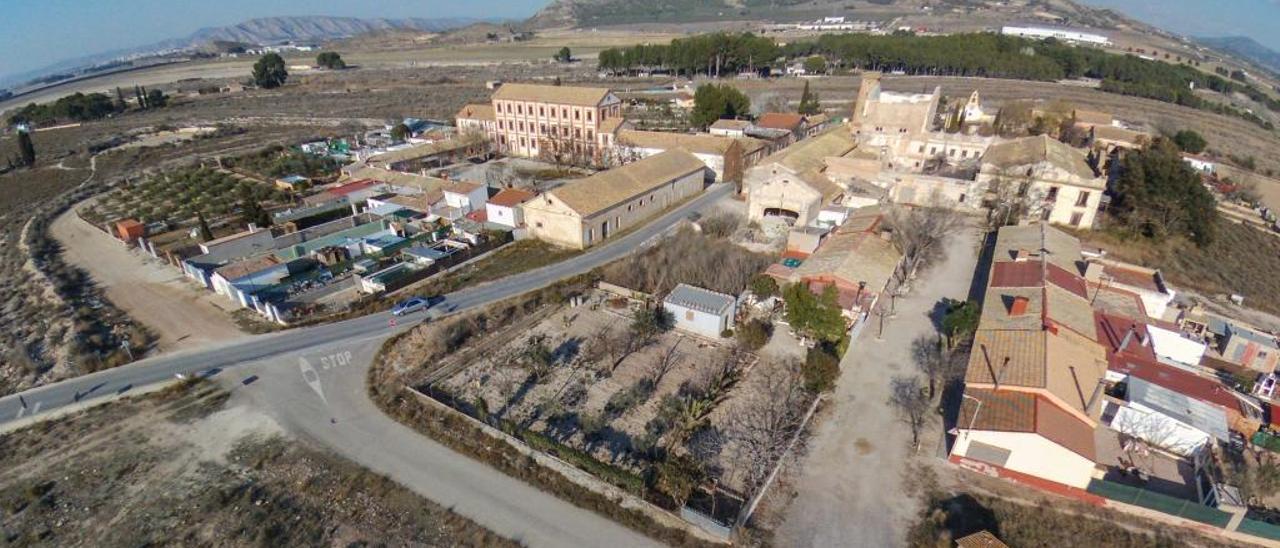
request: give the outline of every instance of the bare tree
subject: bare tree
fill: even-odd
[[[933,400],[938,392],[950,382],[963,376],[965,368],[963,353],[948,349],[942,342],[941,338],[930,335],[923,335],[912,341],[912,357],[917,368],[926,378],[928,383],[927,392],[929,399]]]
[[[743,388],[734,406],[727,415],[726,434],[731,442],[729,460],[734,463],[735,472],[743,476],[745,484],[752,486],[752,490],[763,482],[777,461],[784,453],[794,434],[799,427],[812,396],[805,388],[799,360],[791,359],[782,362],[758,365],[764,372],[759,375],[753,374],[753,380]]]
[[[920,444],[920,433],[926,423],[931,405],[931,400],[926,393],[926,389],[921,384],[919,377],[914,375],[894,377],[891,381],[891,393],[888,403],[895,408],[901,418],[911,429],[913,449],[918,449]]]
[[[1044,212],[1044,203],[1033,193],[1031,176],[1014,168],[1000,168],[994,175],[988,184],[988,192],[991,197],[992,207],[988,214],[988,228],[993,230],[1016,223],[1022,217],[1037,217]]]
[[[955,210],[939,207],[914,207],[895,206],[889,210],[887,221],[892,230],[892,238],[899,252],[903,254],[905,266],[901,271],[903,275],[928,266],[932,262],[942,256],[944,242],[951,233],[963,227],[965,221]]]
[[[648,376],[651,380],[654,386],[658,385],[667,374],[682,363],[685,355],[676,349],[685,338],[681,337],[652,361],[649,367]]]

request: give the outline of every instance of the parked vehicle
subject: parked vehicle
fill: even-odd
[[[412,297],[398,302],[392,309],[392,314],[396,316],[400,316],[426,309],[430,304],[426,298],[418,297]]]

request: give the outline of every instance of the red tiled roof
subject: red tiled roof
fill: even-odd
[[[1047,281],[1055,285],[1071,292],[1082,298],[1088,298],[1085,281],[1079,276],[1051,263],[1047,263]]]
[[[1038,261],[1030,261],[1014,262],[1007,261],[996,263],[992,271],[990,287],[1039,287],[1043,286],[1042,271],[1042,264]]]
[[[1134,269],[1126,268],[1122,266],[1109,264],[1104,267],[1104,273],[1116,283],[1155,292],[1161,291],[1160,286],[1156,282],[1154,273]]]
[[[766,113],[758,118],[755,125],[759,127],[789,130],[794,131],[801,125],[804,120],[802,115],[790,113]]]
[[[1097,339],[1105,348],[1109,357],[1117,353],[1154,361],[1156,356],[1150,344],[1143,344],[1143,341],[1150,341],[1150,335],[1145,324],[1132,319],[1095,311],[1095,324],[1097,328]],[[1131,329],[1133,334],[1122,353],[1120,348]]]
[[[373,179],[363,179],[354,181],[326,190],[327,193],[338,196],[343,196],[381,184],[381,182]]]
[[[957,424],[963,429],[972,425],[974,430],[983,430],[1037,433],[1043,437],[1091,460],[1095,458],[1094,428],[1043,397],[1026,392],[1010,390],[993,390],[981,388],[966,388]],[[974,400],[982,402],[980,407]]]
[[[467,195],[479,188],[483,185],[466,181],[455,181],[441,189],[444,191],[457,194]]]
[[[513,207],[533,198],[536,195],[530,192],[518,189],[504,189],[489,199],[489,203],[499,206],[509,207]]]
[[[1153,361],[1129,356],[1114,356],[1109,358],[1109,369],[1128,374],[1179,393],[1202,401],[1216,404],[1236,411],[1240,410],[1240,403],[1223,384],[1215,380],[1187,371]]]
[[[466,218],[471,219],[470,220],[482,223],[487,221],[487,209],[477,209],[467,214]]]

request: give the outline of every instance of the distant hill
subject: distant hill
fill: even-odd
[[[1217,49],[1229,54],[1240,57],[1257,64],[1280,76],[1280,53],[1269,48],[1248,37],[1242,36],[1228,36],[1226,37],[1200,37],[1195,40],[1209,47]]]
[[[1070,0],[1005,0],[999,3],[988,0],[810,0],[654,0],[650,2],[636,2],[632,0],[553,0],[525,24],[532,29],[603,26],[642,23],[663,23],[674,24],[709,21],[762,21],[783,22],[813,19],[829,16],[843,16],[853,19],[872,19],[885,20],[904,16],[945,17],[965,18],[978,12],[991,21],[1034,21],[1106,28],[1124,18],[1113,12],[1087,7]]]

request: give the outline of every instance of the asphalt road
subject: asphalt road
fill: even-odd
[[[731,194],[732,185],[719,184],[650,223],[600,247],[549,266],[449,294],[429,312],[400,318],[392,326],[390,313],[378,313],[341,322],[248,337],[190,351],[155,357],[0,398],[0,430],[17,427],[68,410],[102,401],[111,396],[139,391],[174,379],[175,375],[210,375],[254,393],[252,399],[294,431],[316,439],[332,449],[461,512],[489,528],[532,545],[549,546],[585,545],[637,546],[650,541],[591,512],[573,506],[446,449],[384,416],[367,397],[364,374],[377,347],[386,337],[409,328],[427,318],[488,305],[589,271],[634,252],[676,226],[681,220]]]

